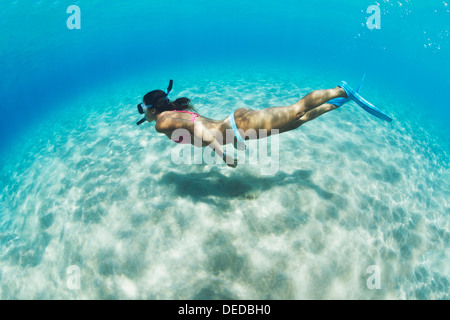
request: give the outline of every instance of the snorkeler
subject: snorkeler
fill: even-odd
[[[343,80],[336,88],[312,91],[296,103],[289,106],[273,107],[257,110],[245,108],[239,108],[223,120],[215,120],[204,117],[195,112],[190,100],[184,97],[171,101],[167,98],[174,84],[171,79],[168,88],[165,92],[161,90],[155,90],[148,93],[143,97],[143,102],[137,106],[139,113],[146,115],[136,124],[140,125],[146,121],[151,122],[156,121],[155,128],[157,132],[164,134],[176,143],[191,144],[195,145],[194,140],[201,141],[202,147],[209,146],[225,161],[227,165],[233,168],[237,166],[237,160],[233,155],[225,153],[222,146],[231,143],[238,149],[245,149],[245,141],[243,136],[247,139],[257,139],[267,137],[271,135],[290,131],[330,111],[337,109],[350,100],[355,102],[366,111],[388,122],[393,121],[390,117],[375,107],[358,93],[365,78],[355,91]],[[231,129],[234,134],[232,141],[226,141],[226,131]],[[257,135],[243,135],[247,130],[252,130]],[[173,134],[182,129],[188,134],[179,135]]]

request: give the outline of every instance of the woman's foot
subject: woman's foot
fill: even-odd
[[[347,93],[344,88],[343,88],[340,86],[338,86],[343,92],[344,97],[341,97],[333,99],[328,102],[330,104],[332,104],[338,107],[340,107],[344,104],[348,102],[349,100]],[[356,90],[354,91],[359,92],[362,86],[365,79],[365,73],[359,85],[356,89]]]

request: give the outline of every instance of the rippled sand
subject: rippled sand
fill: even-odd
[[[27,134],[20,145],[2,160],[0,203],[0,298],[5,299],[126,299],[449,299],[450,251],[448,149],[441,146],[437,138],[403,118],[408,115],[407,107],[373,94],[368,98],[376,104],[383,102],[395,120],[391,125],[374,118],[352,103],[280,136],[279,169],[274,175],[261,175],[259,165],[244,164],[233,170],[224,165],[175,165],[171,160],[171,150],[176,145],[154,131],[152,124],[134,125],[139,118],[135,107],[147,89],[140,77],[114,87],[92,92],[62,107],[58,114]],[[335,86],[328,81],[310,80],[301,74],[285,76],[268,73],[200,72],[176,79],[172,97],[189,96],[202,115],[223,120],[236,107],[261,108],[291,104],[311,90]],[[375,265],[380,269],[380,289],[368,289],[368,267]],[[68,285],[70,265],[79,269],[80,288],[76,290]],[[165,88],[168,79],[159,78],[148,84]]]

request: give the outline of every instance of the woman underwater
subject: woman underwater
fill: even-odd
[[[156,131],[163,134],[176,143],[190,143],[194,145],[194,141],[201,141],[201,147],[209,146],[224,160],[227,165],[233,168],[237,166],[237,160],[233,155],[225,153],[222,146],[230,143],[234,144],[235,148],[241,149],[245,148],[244,140],[264,138],[273,134],[277,134],[294,130],[305,123],[341,106],[351,100],[370,113],[388,122],[393,120],[358,94],[359,90],[365,78],[355,91],[344,80],[333,89],[317,90],[311,92],[292,105],[279,107],[271,107],[259,110],[254,110],[246,108],[238,108],[233,113],[223,120],[215,120],[204,117],[195,112],[190,100],[186,98],[179,98],[174,101],[168,100],[168,95],[172,88],[173,83],[171,79],[167,91],[155,90],[148,93],[143,97],[143,102],[138,105],[138,111],[146,116],[136,124],[141,124],[146,121],[151,122],[155,121],[155,127]],[[234,134],[232,139],[225,139],[227,130],[231,130]],[[244,134],[250,131],[257,134]],[[179,134],[180,131],[187,134]]]

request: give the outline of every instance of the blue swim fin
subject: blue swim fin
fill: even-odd
[[[340,107],[344,104],[348,102],[350,100],[347,98],[336,98],[329,101],[327,102],[330,104],[336,105],[336,106]],[[356,92],[360,93],[358,92],[360,91],[365,79],[365,74],[364,74],[360,83],[356,89]]]
[[[347,95],[348,99],[353,101],[366,111],[375,116],[379,118],[388,122],[392,122],[392,118],[377,108],[372,104],[362,97],[358,92],[354,90],[344,81],[343,81],[338,85],[343,89],[344,89]]]
[[[357,92],[359,93],[363,84],[365,80],[365,75],[364,73],[360,83],[356,89],[356,93]]]

